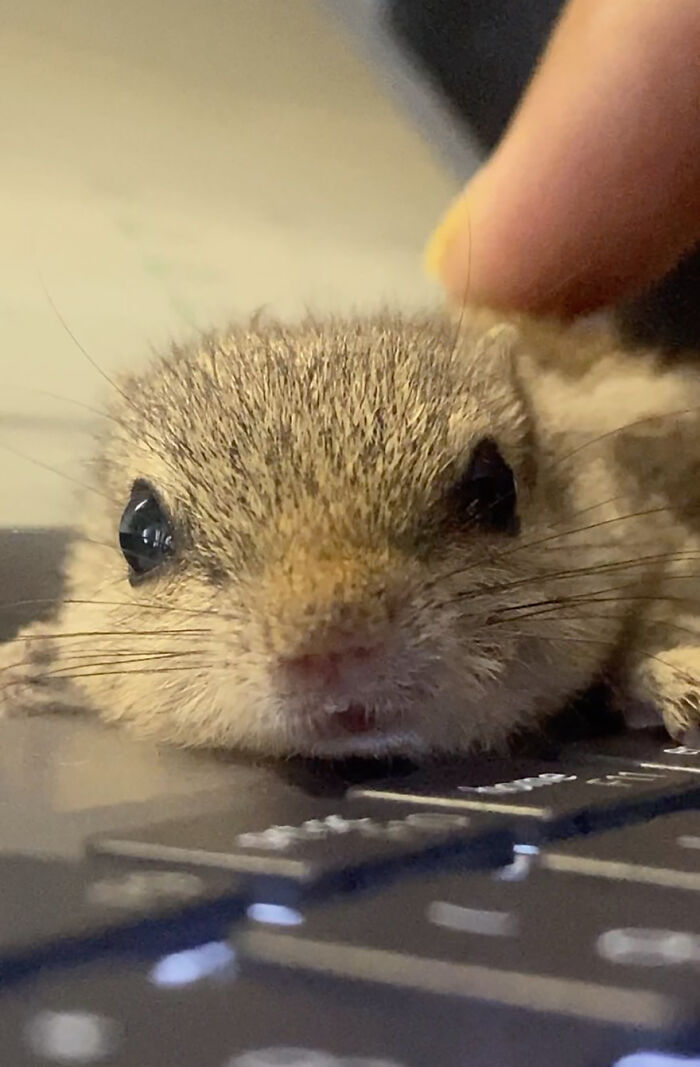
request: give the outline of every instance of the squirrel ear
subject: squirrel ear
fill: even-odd
[[[515,359],[519,338],[519,332],[514,324],[501,322],[477,332],[471,327],[465,331],[463,343],[467,348],[466,370],[469,387],[473,395],[478,395],[487,389],[490,397],[493,393],[494,383],[505,389],[513,388],[516,377]]]
[[[532,413],[518,375],[518,354],[522,344],[517,322],[497,320],[493,314],[477,313],[466,322],[462,333],[464,384],[471,402],[472,420],[475,413],[480,413],[508,463],[518,474],[520,486],[528,487],[534,479],[533,452],[534,429]]]
[[[515,351],[519,335],[515,326],[509,323],[501,323],[490,328],[477,339],[474,348],[474,372],[478,375],[480,367],[485,373],[500,376],[507,380],[513,376]]]

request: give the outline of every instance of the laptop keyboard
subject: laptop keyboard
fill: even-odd
[[[651,732],[572,745],[557,759],[480,759],[317,791],[283,782],[263,767],[264,790],[232,797],[216,812],[87,836],[80,861],[0,855],[0,1043],[7,1066],[97,1063],[127,1067],[499,1067],[566,1063],[572,1067],[669,1067],[700,1064],[700,751]]]

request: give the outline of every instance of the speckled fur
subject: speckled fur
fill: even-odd
[[[108,431],[92,471],[94,491],[83,502],[85,521],[68,563],[66,600],[52,622],[32,625],[1,651],[0,705],[7,711],[83,706],[161,739],[188,745],[222,745],[274,754],[432,753],[500,743],[517,728],[541,720],[603,676],[634,712],[656,709],[676,735],[700,718],[696,563],[700,520],[700,380],[694,370],[665,370],[652,355],[623,353],[607,335],[471,311],[456,325],[441,316],[406,317],[395,314],[293,325],[253,323],[175,350],[120,386]],[[448,492],[479,439],[494,436],[517,478],[520,533],[514,537],[461,528],[453,522]],[[176,560],[152,578],[132,587],[116,540],[119,520],[135,479],[154,484],[175,522]],[[345,691],[291,683],[282,665],[296,656],[357,647],[382,649],[374,669],[349,670]],[[348,736],[334,728],[333,714],[355,701],[375,709],[376,730]]]

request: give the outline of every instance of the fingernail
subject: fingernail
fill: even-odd
[[[442,281],[443,266],[449,249],[458,233],[466,227],[468,223],[469,209],[467,196],[463,191],[454,202],[443,217],[429,239],[424,252],[424,264],[427,274]]]

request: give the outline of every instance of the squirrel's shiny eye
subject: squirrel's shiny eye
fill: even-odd
[[[119,541],[122,552],[130,568],[132,577],[140,577],[159,567],[173,552],[173,533],[170,521],[154,491],[147,483],[139,481],[134,484],[129,502],[122,515],[119,530]]]
[[[503,458],[495,441],[491,438],[484,438],[474,448],[467,469],[452,488],[450,494],[450,511],[460,524],[508,534],[516,534],[519,528],[517,513],[517,495],[515,479],[512,471]]]

